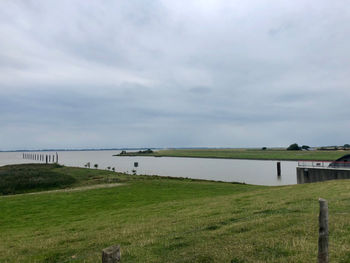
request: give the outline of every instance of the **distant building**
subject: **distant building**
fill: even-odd
[[[348,154],[336,160],[331,163],[330,163],[329,167],[338,168],[347,167],[345,168],[350,168],[350,154]]]

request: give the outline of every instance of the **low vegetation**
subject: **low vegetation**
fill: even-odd
[[[239,159],[248,159],[271,160],[317,160],[332,161],[337,159],[341,157],[346,154],[350,154],[350,150],[340,150],[336,151],[332,150],[314,150],[310,151],[306,150],[303,151],[299,150],[297,151],[281,149],[268,149],[264,147],[260,149],[172,149],[155,151],[152,153],[126,152],[117,156],[144,156],[167,157],[183,157],[206,158],[216,158]]]
[[[93,177],[111,178],[124,184],[118,187],[74,192],[46,192],[39,195],[9,195],[0,197],[0,262],[100,262],[102,249],[114,244],[121,244],[123,262],[282,262],[315,262],[317,255],[318,215],[318,198],[323,197],[329,201],[330,247],[330,262],[350,262],[350,205],[350,181],[343,180],[301,185],[270,187],[180,179],[128,175],[90,169],[59,167],[51,167],[52,171],[64,173],[75,178],[77,182],[93,183]]]
[[[11,165],[0,167],[0,195],[14,194],[30,192],[64,188],[95,184],[110,182],[116,182],[121,179],[117,179],[114,173],[112,174],[106,171],[75,168],[70,168],[55,164],[23,164],[19,165]]]

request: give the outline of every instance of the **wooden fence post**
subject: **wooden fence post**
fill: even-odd
[[[329,238],[328,237],[329,233],[328,228],[328,205],[327,200],[320,198],[319,199],[320,210],[319,217],[319,229],[318,250],[318,263],[327,263],[329,262],[328,249],[328,242]]]
[[[120,245],[114,245],[112,246],[111,246],[102,250],[102,263],[117,263],[121,262]]]

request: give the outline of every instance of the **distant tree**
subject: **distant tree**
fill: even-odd
[[[94,166],[97,170],[98,167],[98,164],[94,164]]]
[[[301,149],[297,143],[293,143],[295,144],[291,144],[287,149],[288,150],[301,150]]]
[[[115,167],[114,168],[113,166],[112,171],[115,172]]]
[[[142,151],[143,150],[138,151],[138,153],[143,154],[150,154],[154,152],[150,149],[149,149]]]
[[[267,150],[267,147],[262,147],[262,150]]]
[[[106,168],[109,170],[112,168],[109,166]]]
[[[310,146],[304,145],[302,145],[301,149],[308,150],[309,150]]]
[[[344,148],[350,148],[350,144],[344,144]]]

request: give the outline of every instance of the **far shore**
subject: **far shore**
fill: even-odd
[[[122,156],[131,157],[136,156],[140,157],[144,156],[163,157],[200,158],[232,159],[255,160],[268,160],[291,161],[298,161],[302,160],[307,161],[333,161],[347,154],[350,154],[350,150],[324,150],[302,151],[289,151],[281,149],[264,150],[258,149],[173,149],[169,150],[147,151],[137,151],[129,152],[125,151],[113,156],[117,156],[124,157]]]

